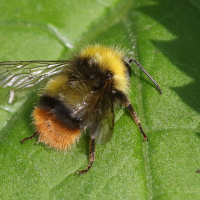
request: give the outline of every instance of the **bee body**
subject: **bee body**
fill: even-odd
[[[67,150],[79,140],[81,133],[88,129],[90,136],[90,162],[87,168],[79,173],[86,173],[91,167],[95,159],[95,141],[103,145],[110,140],[113,132],[114,124],[114,108],[117,106],[127,107],[129,111],[143,135],[146,141],[147,137],[144,133],[136,113],[130,103],[128,96],[130,84],[131,68],[129,63],[135,62],[157,87],[161,93],[160,87],[157,84],[138,62],[133,59],[128,60],[124,51],[117,48],[107,47],[99,45],[93,45],[85,48],[78,54],[68,61],[12,61],[0,62],[0,84],[7,86],[14,86],[18,88],[24,88],[33,86],[43,81],[48,79],[47,83],[42,88],[38,104],[33,111],[33,121],[36,131],[32,136],[23,139],[22,142],[28,139],[31,139],[38,134],[39,141],[53,148],[60,150]]]
[[[124,63],[124,54],[121,52],[110,48],[98,46],[90,46],[82,51],[79,55],[75,56],[73,60],[69,62],[67,68],[63,69],[61,73],[50,79],[42,91],[39,102],[33,113],[34,123],[39,136],[39,141],[44,143],[49,146],[57,149],[66,150],[72,146],[79,138],[81,133],[86,128],[95,130],[89,134],[96,139],[99,127],[96,125],[111,113],[113,116],[113,108],[114,104],[118,103],[122,105],[126,104],[128,100],[126,97],[129,85],[129,73],[125,64]],[[113,64],[111,59],[117,60]],[[98,141],[101,143],[105,143],[105,141]]]

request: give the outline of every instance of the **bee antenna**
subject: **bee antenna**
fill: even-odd
[[[160,87],[156,82],[150,75],[141,65],[142,64],[138,63],[135,59],[131,59],[130,58],[129,63],[134,62],[147,76],[154,84],[158,89],[161,95],[162,95],[162,92]]]

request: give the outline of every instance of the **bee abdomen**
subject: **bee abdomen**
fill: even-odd
[[[71,129],[75,129],[80,127],[80,120],[75,117],[74,117],[73,113],[74,111],[68,107],[63,102],[58,99],[47,95],[43,95],[42,97],[41,95],[38,105],[38,107],[43,110],[47,110],[51,113],[67,127],[70,127]]]
[[[78,140],[81,134],[80,125],[80,120],[76,119],[73,115],[73,111],[64,104],[63,102],[56,98],[52,97],[48,95],[42,95],[40,98],[38,105],[34,110],[33,115],[34,120],[33,122],[35,126],[39,136],[39,142],[41,142],[49,146],[50,147],[60,150],[66,150],[70,148]]]
[[[53,114],[47,110],[41,109],[43,108],[36,107],[34,110],[33,114],[34,120],[33,122],[35,126],[39,136],[39,142],[41,142],[49,146],[50,147],[60,150],[66,150],[70,149],[72,145],[76,143],[76,142],[79,138],[81,134],[81,130],[78,128],[76,128],[68,126],[68,127],[60,120]]]

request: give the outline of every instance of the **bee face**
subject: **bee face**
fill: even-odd
[[[72,61],[72,65],[74,70],[72,74],[73,76],[78,78],[80,75],[83,80],[88,81],[96,81],[96,85],[103,85],[103,83],[107,80],[112,78],[113,86],[115,88],[122,91],[122,92],[126,92],[129,88],[129,78],[127,68],[125,64],[124,63],[124,59],[125,53],[109,48],[100,46],[96,45],[98,46],[90,46],[87,48],[81,51],[81,53]]]
[[[145,139],[147,138],[143,131],[138,118],[130,103],[128,96],[129,86],[129,80],[131,73],[130,62],[135,62],[156,85],[159,89],[159,87],[146,71],[142,67],[138,62],[133,59],[127,61],[125,53],[121,50],[98,45],[89,46],[84,49],[70,61],[22,61],[0,62],[0,83],[5,86],[14,86],[20,89],[33,86],[48,79],[46,84],[41,91],[40,98],[38,103],[33,112],[33,121],[36,130],[35,134],[30,137],[24,139],[23,142],[28,139],[32,139],[37,134],[39,141],[53,148],[61,150],[69,150],[78,140],[82,132],[87,128],[91,137],[90,144],[90,163],[86,169],[79,173],[86,173],[93,164],[95,157],[95,141],[99,143],[104,144],[110,140],[113,132],[114,124],[114,108],[116,104],[127,108],[138,126]]]

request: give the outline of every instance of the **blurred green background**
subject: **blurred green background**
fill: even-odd
[[[37,138],[20,145],[20,140],[33,134],[35,129],[31,126],[31,113],[37,102],[37,89],[26,91],[16,91],[13,105],[8,104],[10,88],[0,88],[0,158],[0,199],[138,199],[200,199],[200,174],[195,173],[200,166],[200,116],[200,91],[199,82],[200,70],[199,66],[200,60],[200,2],[196,0],[171,0],[167,1],[161,0],[95,0],[76,1],[58,0],[41,1],[19,0],[14,1],[8,0],[0,2],[0,61],[13,60],[56,60],[69,59],[72,53],[81,49],[84,45],[98,43],[106,45],[118,45],[127,49],[130,57],[135,57],[160,85],[163,92],[162,97],[152,83],[136,66],[132,64],[133,74],[131,80],[131,87],[130,98],[133,106],[138,114],[145,132],[148,136],[149,142],[143,142],[141,134],[126,109],[116,109],[115,116],[115,127],[112,140],[104,146],[96,145],[96,160],[94,166],[87,174],[80,176],[75,173],[79,170],[84,169],[88,163],[88,151],[89,137],[84,134],[75,148],[68,152],[58,152],[41,144],[37,144]]]

